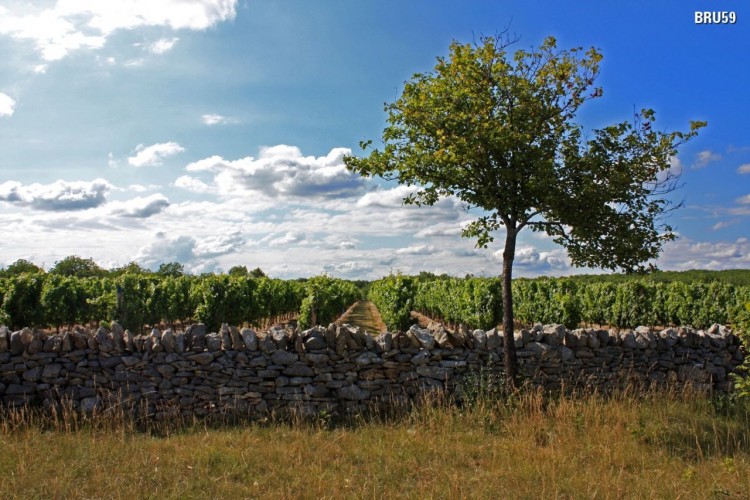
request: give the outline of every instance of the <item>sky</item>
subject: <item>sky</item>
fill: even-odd
[[[383,103],[394,102],[413,73],[429,72],[454,40],[465,43],[508,29],[520,39],[509,50],[533,48],[554,35],[560,48],[597,47],[604,56],[598,81],[605,95],[583,105],[576,120],[587,130],[630,119],[636,109],[654,108],[659,130],[688,130],[690,120],[705,120],[709,124],[672,159],[672,171],[681,173],[681,188],[671,196],[685,205],[667,220],[680,237],[665,247],[656,265],[669,270],[750,268],[750,3],[736,0],[582,1],[306,0],[62,0],[30,1],[0,0],[0,267],[23,258],[48,268],[70,254],[92,259],[108,269],[134,261],[153,269],[163,262],[181,262],[190,273],[226,271],[233,266],[259,267],[272,277],[289,278],[326,274],[349,279],[376,279],[392,272],[500,275],[502,234],[487,249],[475,249],[475,241],[461,236],[461,228],[480,214],[449,198],[429,208],[401,205],[410,188],[346,171],[343,156],[361,153],[359,141],[371,139],[378,145],[387,121]],[[543,234],[523,231],[519,238],[513,276],[564,275],[599,271],[572,267],[566,253]],[[736,24],[695,24],[695,11],[734,11]]]

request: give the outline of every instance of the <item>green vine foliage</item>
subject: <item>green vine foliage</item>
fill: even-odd
[[[372,283],[369,290],[368,297],[376,306],[380,312],[383,320],[389,330],[406,330],[412,322],[411,313],[415,306],[414,300],[418,278],[399,274],[393,274]]]
[[[735,392],[734,396],[739,399],[750,400],[750,354],[750,324],[750,302],[746,302],[743,309],[738,312],[735,318],[734,324],[737,331],[743,342],[746,357],[742,366],[733,375]]]
[[[581,324],[606,325],[623,328],[633,328],[637,326],[690,326],[704,329],[715,323],[726,324],[741,311],[744,303],[750,300],[750,287],[721,282],[657,282],[644,278],[617,282],[589,282],[566,278],[545,278],[536,280],[520,279],[513,281],[514,316],[521,324],[546,323],[559,323],[573,329]],[[451,324],[463,323],[472,328],[492,328],[499,323],[503,313],[501,287],[497,278],[474,278],[418,277],[393,275],[374,282],[371,287],[369,296],[376,304],[389,328],[408,328],[410,310],[417,310],[432,318]]]
[[[348,307],[361,298],[361,290],[352,282],[321,275],[308,280],[306,285],[305,296],[301,303],[298,323],[301,328],[308,328],[317,324],[327,325],[345,312]]]

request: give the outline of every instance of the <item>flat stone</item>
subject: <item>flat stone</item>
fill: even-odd
[[[37,382],[41,380],[43,368],[39,366],[28,370],[23,373],[23,380],[31,382]]]
[[[6,395],[17,395],[30,394],[34,392],[34,388],[28,386],[16,384],[9,384],[6,389],[5,392]]]
[[[370,396],[370,392],[362,389],[353,384],[348,386],[337,389],[337,393],[340,398],[352,401],[359,401],[368,399]]]
[[[499,333],[496,328],[494,328],[486,332],[487,344],[486,343],[487,349],[493,350],[498,348],[502,346],[503,342],[503,337]]]
[[[407,332],[410,338],[417,341],[415,345],[417,345],[429,350],[435,347],[435,339],[429,330],[423,329],[416,325],[413,325]]]
[[[45,366],[42,372],[42,378],[48,379],[52,378],[56,378],[59,376],[62,369],[62,365],[54,363]]]
[[[278,350],[271,355],[271,359],[274,364],[281,365],[289,365],[293,363],[299,359],[298,355],[294,353],[282,350]]]
[[[20,331],[16,331],[11,333],[10,338],[10,351],[13,356],[21,354],[24,350],[24,345],[22,340],[22,336]]]
[[[210,363],[215,359],[213,354],[210,352],[201,352],[203,353],[198,353],[187,356],[187,358],[201,365],[206,365]]]
[[[474,340],[474,344],[476,348],[483,349],[487,347],[487,336],[486,332],[480,329],[477,329],[472,332],[472,335]]]
[[[286,375],[296,377],[311,377],[315,375],[314,370],[309,366],[305,364],[301,363],[293,363],[285,368],[283,372]],[[276,351],[279,352],[284,352],[282,351]]]
[[[305,348],[307,350],[324,350],[327,346],[325,339],[320,337],[312,336],[307,338],[304,342]]]
[[[452,376],[453,372],[452,368],[439,367],[427,365],[421,365],[416,368],[416,370],[419,375],[433,379],[444,381],[448,379]]]

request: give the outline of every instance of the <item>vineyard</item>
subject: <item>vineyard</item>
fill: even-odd
[[[545,323],[561,323],[572,329],[582,323],[631,328],[641,325],[688,325],[703,329],[714,323],[732,323],[750,299],[750,287],[716,281],[708,282],[698,281],[687,283],[680,281],[658,282],[643,278],[614,283],[610,281],[592,282],[564,278],[529,280],[520,279],[513,282],[514,311],[516,320],[522,324]],[[392,275],[371,283],[369,298],[376,304],[387,326],[392,329],[405,329],[411,321],[410,312],[416,310],[432,318],[451,324],[464,324],[470,327],[488,329],[498,324],[502,317],[501,281],[495,278],[476,278],[422,277],[399,275]]]
[[[295,317],[303,328],[332,321],[363,296],[362,288],[353,282],[322,275],[304,280],[285,280],[260,277],[223,275],[181,276],[129,273],[106,277],[80,277],[38,272],[23,273],[0,278],[0,323],[15,327],[28,326],[57,327],[116,319],[133,331],[139,331],[146,325],[202,322],[214,330],[222,323],[264,326]],[[611,279],[546,278],[533,280],[518,279],[513,282],[515,319],[521,324],[559,323],[571,328],[584,324],[622,327],[682,325],[705,328],[716,322],[724,324],[732,323],[750,299],[750,287],[721,281],[657,281],[641,278],[616,281]],[[367,296],[376,306],[389,330],[407,329],[413,321],[411,313],[415,311],[451,325],[464,324],[471,328],[491,329],[500,323],[503,311],[500,278],[459,278],[429,275],[411,276],[396,274],[374,281],[369,286]]]
[[[361,290],[351,282],[324,276],[320,276],[305,280],[285,280],[244,276],[213,275],[199,276],[164,276],[126,273],[116,277],[76,277],[39,273],[22,273],[15,276],[0,279],[0,323],[15,327],[28,326],[60,327],[67,325],[116,320],[132,331],[140,331],[147,325],[201,322],[215,332],[222,322],[237,325],[248,324],[260,326],[295,317],[303,327],[316,323],[327,323],[332,321],[361,296]]]

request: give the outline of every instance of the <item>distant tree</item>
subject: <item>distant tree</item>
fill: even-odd
[[[25,259],[18,259],[13,263],[3,270],[0,270],[0,276],[5,276],[10,277],[22,274],[23,273],[43,273],[44,271],[42,268]]]
[[[524,227],[546,232],[555,242],[565,247],[573,264],[631,272],[645,269],[644,263],[658,256],[664,243],[675,238],[673,230],[663,222],[663,216],[674,207],[666,195],[677,186],[669,167],[677,147],[697,134],[705,122],[691,122],[689,132],[661,132],[652,126],[656,116],[652,110],[644,110],[629,120],[586,133],[575,120],[578,109],[586,101],[602,96],[602,88],[593,87],[602,57],[596,49],[558,50],[555,39],[549,36],[538,49],[518,50],[510,57],[506,50],[511,41],[502,37],[482,37],[476,45],[452,42],[448,58],[439,58],[433,72],[413,75],[395,103],[385,105],[388,116],[381,150],[373,149],[367,157],[346,157],[348,169],[366,175],[377,175],[419,188],[404,199],[404,203],[432,205],[445,196],[453,196],[486,212],[463,231],[463,236],[477,238],[477,246],[486,247],[501,228],[505,239],[502,268],[504,351],[507,383],[514,387],[518,371],[513,332],[512,270],[518,234]],[[362,148],[370,148],[370,140],[362,143]]]
[[[162,263],[156,272],[158,275],[176,277],[182,276],[185,274],[184,269],[184,265],[177,262],[173,262],[169,263]]]
[[[85,259],[76,255],[72,255],[64,258],[60,261],[56,262],[54,266],[50,269],[50,274],[55,274],[65,276],[86,277],[100,277],[106,275],[107,271],[94,262],[92,258]]]
[[[267,277],[266,273],[263,271],[258,267],[249,272],[250,276],[254,278],[258,278]]]
[[[228,274],[228,275],[233,276],[246,276],[250,273],[249,272],[246,266],[236,265],[229,269]]]
[[[150,271],[137,263],[138,262],[131,261],[131,262],[122,267],[114,268],[108,272],[109,274],[116,277],[126,273],[135,274],[150,274]]]

